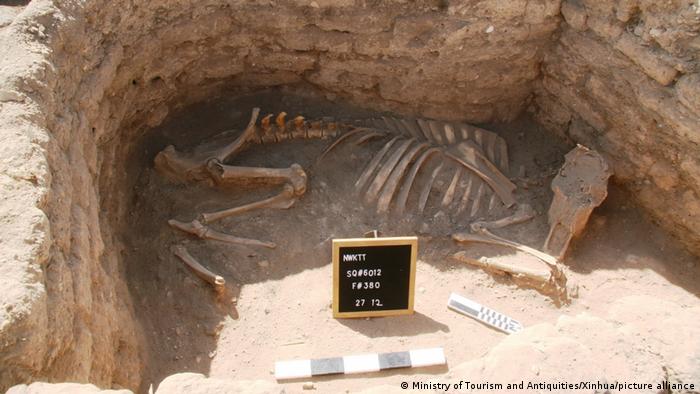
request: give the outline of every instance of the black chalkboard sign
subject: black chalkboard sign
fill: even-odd
[[[417,237],[390,237],[388,238],[371,238],[337,239],[333,240],[333,314],[335,318],[397,315],[413,313],[413,307],[417,245]]]

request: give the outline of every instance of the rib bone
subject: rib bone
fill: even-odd
[[[417,174],[422,167],[425,161],[432,155],[441,151],[437,148],[430,148],[423,153],[416,161],[410,171],[405,180],[397,198],[397,202],[396,204],[397,208],[396,210],[399,215],[402,215],[405,209],[405,206],[408,199],[409,193],[414,181]]]
[[[364,185],[369,179],[374,172],[376,168],[380,163],[381,160],[384,156],[394,144],[401,138],[397,136],[387,142],[378,153],[376,153],[361,175],[357,180],[354,186],[359,189],[363,187]]]
[[[378,171],[372,183],[367,190],[365,197],[365,202],[371,202],[376,198],[383,185],[385,184],[388,177],[398,162],[409,147],[415,140],[413,139],[408,139],[398,146],[391,156],[390,155]]]
[[[449,206],[453,201],[457,186],[463,170],[462,167],[457,167],[450,183],[443,197],[441,204],[444,208],[445,207]]]
[[[478,175],[496,192],[507,207],[512,206],[515,202],[512,192],[517,187],[474,148],[464,142],[456,146],[457,149],[452,152],[448,152],[447,156],[458,162]]]
[[[508,226],[525,222],[535,217],[535,212],[529,204],[520,204],[512,215],[493,221],[479,221],[472,223],[472,228],[481,228],[489,230],[502,228]]]
[[[428,200],[430,192],[435,179],[436,179],[442,169],[444,165],[444,160],[434,169],[430,177],[427,181],[423,188],[419,197],[418,208],[419,212],[423,212]]]
[[[332,150],[341,143],[354,135],[363,132],[368,131],[371,129],[363,128],[356,128],[344,134],[331,143],[331,145],[322,152],[317,161],[321,160]]]
[[[224,288],[225,282],[224,278],[221,276],[213,273],[199,263],[187,250],[184,246],[177,245],[173,247],[173,253],[183,261],[194,273],[214,287],[217,292],[222,292]]]
[[[411,149],[408,153],[404,155],[402,160],[397,164],[386,183],[382,192],[378,200],[377,209],[378,213],[383,213],[387,211],[398,186],[399,182],[403,176],[407,166],[414,160],[417,154],[429,145],[426,143],[421,143]]]

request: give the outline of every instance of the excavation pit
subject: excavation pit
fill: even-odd
[[[557,319],[560,314],[604,313],[609,303],[628,294],[653,294],[646,286],[651,283],[672,293],[685,293],[676,286],[697,294],[698,289],[684,273],[693,258],[688,256],[673,264],[657,251],[674,243],[647,221],[639,218],[639,208],[624,202],[629,196],[615,185],[605,206],[594,215],[587,236],[575,245],[575,254],[570,260],[569,283],[577,283],[578,298],[567,304],[533,289],[520,287],[506,276],[496,277],[452,259],[452,254],[464,249],[476,255],[516,259],[524,265],[532,256],[493,246],[462,246],[451,241],[450,235],[467,229],[472,220],[490,217],[485,206],[470,220],[470,212],[452,213],[440,204],[453,173],[438,180],[423,214],[413,213],[377,215],[375,206],[362,202],[366,188],[355,189],[355,180],[386,140],[359,145],[348,142],[318,162],[319,156],[335,139],[303,139],[251,145],[229,162],[236,165],[282,168],[298,162],[309,176],[306,194],[289,209],[263,209],[215,222],[211,228],[237,236],[274,242],[277,248],[238,246],[215,241],[203,241],[167,226],[169,218],[187,222],[202,212],[223,209],[263,199],[279,192],[280,187],[246,187],[217,189],[205,183],[173,184],[153,167],[153,157],[170,143],[180,151],[190,151],[204,142],[212,140],[223,130],[245,128],[254,106],[264,108],[263,113],[304,114],[307,118],[366,119],[381,115],[346,104],[330,102],[317,93],[298,88],[283,88],[232,98],[222,98],[188,107],[148,134],[130,161],[142,164],[132,178],[136,179],[126,240],[127,282],[136,301],[136,314],[147,334],[147,374],[153,383],[180,371],[199,372],[214,378],[269,379],[274,361],[308,357],[322,358],[337,355],[444,346],[449,363],[461,364],[479,357],[503,339],[504,334],[448,310],[444,305],[451,292],[457,292],[518,319],[526,326]],[[416,315],[363,319],[332,319],[331,238],[359,237],[369,229],[378,229],[385,235],[419,234],[419,257],[416,287]],[[568,148],[524,116],[513,123],[487,125],[505,139],[511,148],[511,168],[525,167],[527,188],[520,189],[516,197],[531,204],[538,213],[546,212],[552,194],[548,187]],[[448,368],[432,367],[424,370],[384,372],[359,379],[322,378],[315,383],[319,391],[360,390],[369,385],[398,385],[409,376],[415,380],[446,379]],[[173,244],[184,244],[197,259],[226,280],[226,292],[219,296],[210,285],[197,277],[170,251]],[[548,232],[547,215],[539,214],[533,221],[500,229],[499,234],[538,247]],[[636,249],[645,244],[643,263],[616,245],[633,243]],[[623,286],[606,284],[621,273],[631,280]],[[664,264],[665,278],[653,270]],[[463,184],[458,187],[458,197],[465,191]],[[671,246],[678,257],[684,252]],[[289,389],[298,389],[293,380]],[[589,267],[608,267],[599,271]]]
[[[0,164],[2,168],[0,290],[0,389],[35,381],[94,383],[102,388],[127,388],[142,393],[178,372],[199,372],[224,385],[248,379],[269,390],[301,391],[301,382],[276,383],[270,373],[274,361],[444,346],[449,366],[314,380],[319,392],[353,391],[410,380],[458,380],[462,377],[494,381],[641,378],[697,383],[698,332],[688,322],[698,315],[698,247],[700,240],[698,133],[697,11],[696,5],[569,1],[360,3],[342,1],[238,2],[137,2],[128,7],[96,1],[70,3],[35,0],[0,6],[0,46],[7,55],[0,65]],[[365,204],[353,183],[386,140],[344,144],[319,161],[319,155],[333,139],[306,139],[254,145],[234,157],[231,164],[283,168],[298,162],[308,175],[307,192],[289,209],[256,211],[216,222],[216,231],[277,243],[275,249],[235,246],[197,239],[170,227],[167,220],[191,221],[200,213],[252,202],[279,192],[278,188],[252,185],[217,189],[200,182],[172,183],[154,169],[154,157],[169,144],[186,152],[229,129],[244,130],[254,106],[265,114],[300,114],[308,118],[365,119],[388,115],[476,125],[503,137],[509,152],[507,177],[517,185],[517,201],[530,204],[537,215],[530,221],[493,231],[498,235],[540,249],[548,230],[546,214],[552,195],[550,181],[576,142],[600,151],[613,170],[609,193],[564,261],[572,294],[565,300],[453,260],[452,253],[527,263],[531,256],[493,247],[459,245],[450,238],[484,215],[482,206],[472,218],[441,206],[454,174],[446,170],[437,177],[424,212],[418,214],[415,194],[409,196],[406,214],[376,214],[376,204]],[[415,316],[337,321],[331,317],[330,238],[358,236],[373,228],[387,235],[419,235]],[[521,321],[527,330],[510,338],[444,307],[450,292],[457,292]],[[171,253],[180,244],[227,283],[219,295]],[[166,388],[185,384],[207,387],[207,380],[179,376]],[[431,175],[423,170],[415,184],[425,183]],[[511,210],[494,210],[491,220]],[[467,185],[456,182],[457,197]]]

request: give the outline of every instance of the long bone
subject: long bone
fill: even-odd
[[[555,257],[539,251],[531,247],[496,236],[477,223],[472,223],[472,230],[479,234],[460,233],[452,236],[455,241],[462,243],[483,243],[512,248],[535,257],[548,266],[548,270],[524,267],[518,265],[487,258],[473,259],[465,252],[458,252],[452,256],[456,259],[489,270],[511,274],[516,278],[524,279],[529,282],[534,282],[537,288],[549,294],[553,294],[556,301],[568,301],[569,297],[566,284],[567,279],[561,266]]]
[[[203,223],[209,223],[228,217],[251,211],[256,209],[267,208],[285,209],[289,208],[295,203],[299,196],[295,193],[294,189],[291,185],[286,184],[282,192],[275,196],[262,200],[244,205],[209,213],[202,213],[200,220]]]
[[[508,247],[518,250],[531,255],[537,258],[559,272],[559,262],[555,257],[525,245],[499,237],[489,231],[485,228],[481,227],[476,222],[472,224],[472,229],[477,234],[465,233],[452,234],[452,239],[460,243],[484,243]]]
[[[507,262],[483,257],[481,258],[475,259],[469,256],[467,252],[462,251],[454,254],[452,257],[459,261],[482,268],[487,271],[495,271],[507,273],[519,278],[524,278],[540,284],[546,284],[553,280],[552,272],[549,270],[524,267],[513,264]]]
[[[253,239],[241,238],[216,231],[204,225],[199,220],[194,220],[188,223],[183,222],[172,219],[168,221],[170,226],[177,229],[194,235],[202,239],[215,240],[228,243],[252,246],[259,246],[269,248],[275,248],[276,244],[271,242],[267,242]]]
[[[175,255],[179,258],[199,277],[212,285],[218,293],[224,291],[225,280],[222,276],[214,274],[198,262],[187,250],[183,245],[175,245],[172,250]]]
[[[243,185],[252,183],[273,185],[288,184],[292,186],[296,194],[300,196],[306,192],[307,176],[302,167],[295,163],[286,168],[247,167],[226,165],[213,159],[209,161],[207,166],[212,178],[218,184],[228,184]]]

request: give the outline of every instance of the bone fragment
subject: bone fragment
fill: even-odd
[[[252,246],[257,246],[269,248],[275,248],[277,244],[253,239],[241,238],[216,231],[204,225],[197,220],[187,223],[172,219],[168,221],[169,226],[194,235],[202,239],[215,240],[234,244],[238,244]]]
[[[203,266],[190,254],[184,246],[177,245],[173,247],[173,253],[178,257],[197,275],[202,279],[209,283],[219,292],[223,291],[225,283],[225,281],[223,277],[213,273]]]
[[[565,257],[571,240],[581,234],[594,208],[600,205],[607,196],[607,187],[608,179],[611,175],[608,165],[600,154],[583,146],[579,145],[565,155],[565,162],[552,182],[551,187],[554,193],[554,197],[548,213],[548,219],[550,226],[550,230],[544,245],[544,250],[560,259]]]

